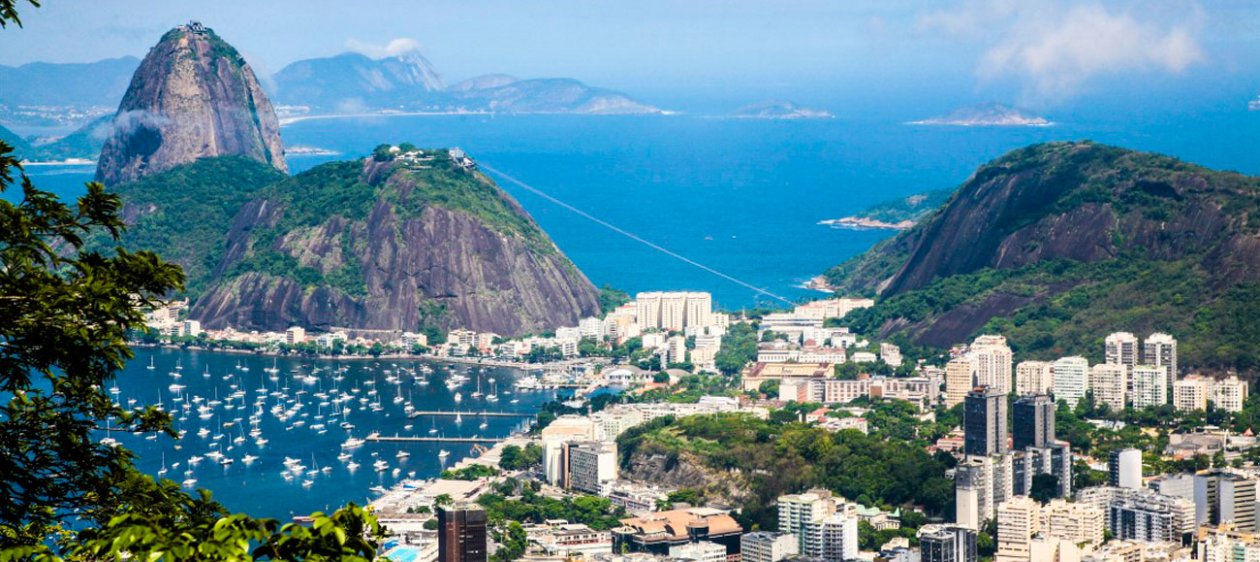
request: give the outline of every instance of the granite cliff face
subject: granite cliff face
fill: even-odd
[[[191,314],[209,327],[280,330],[294,324],[319,329],[338,327],[414,330],[421,326],[465,328],[511,336],[575,324],[580,317],[598,313],[598,291],[555,246],[518,204],[486,177],[451,160],[444,151],[425,151],[425,160],[351,161],[326,164],[267,188],[237,213],[228,234],[225,253],[215,272],[216,282],[194,304]]]
[[[114,119],[113,130],[101,151],[96,176],[97,180],[112,185],[130,181],[206,157],[237,155],[267,163],[282,172],[287,172],[277,119],[252,70],[237,51],[208,29],[195,23],[168,31],[142,61],[135,73]]]
[[[842,292],[877,293],[881,303],[851,318],[856,328],[886,336],[904,336],[915,343],[944,347],[965,340],[978,331],[1001,331],[1027,351],[1043,351],[1049,357],[1068,352],[1094,355],[1108,331],[1169,331],[1183,339],[1182,352],[1202,364],[1241,369],[1260,368],[1260,355],[1242,350],[1234,340],[1244,333],[1260,333],[1260,322],[1237,322],[1239,311],[1258,306],[1249,295],[1260,288],[1260,179],[1208,169],[1163,156],[1084,142],[1037,145],[1017,150],[979,168],[940,210],[916,226],[828,272],[828,282]]]

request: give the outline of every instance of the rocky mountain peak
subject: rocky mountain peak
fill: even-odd
[[[206,157],[239,155],[270,164],[278,170],[287,172],[277,118],[253,71],[238,51],[207,27],[193,21],[168,31],[146,56],[134,74],[113,121],[113,130],[100,155],[96,179],[108,184],[124,183]]]

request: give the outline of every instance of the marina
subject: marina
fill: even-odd
[[[333,509],[348,502],[365,504],[380,490],[405,481],[431,478],[470,454],[527,428],[541,405],[557,396],[554,389],[525,390],[513,385],[524,373],[510,368],[386,358],[379,360],[322,360],[159,348],[141,348],[108,391],[124,409],[153,405],[171,414],[178,439],[152,433],[138,435],[107,429],[100,432],[101,442],[122,444],[136,453],[139,469],[189,488],[205,488],[230,509],[287,520],[316,511]],[[498,401],[476,393],[478,380],[499,380]]]

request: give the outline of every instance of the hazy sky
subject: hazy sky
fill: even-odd
[[[296,60],[354,50],[380,55],[392,40],[418,44],[449,83],[483,73],[502,72],[524,77],[567,76],[645,96],[734,96],[733,91],[793,95],[802,101],[923,92],[953,100],[997,99],[1037,107],[1059,107],[1106,99],[1250,96],[1260,91],[1260,7],[1254,0],[1186,1],[965,0],[909,2],[832,0],[684,1],[425,1],[217,0],[213,1],[47,0],[43,9],[25,9],[25,28],[0,30],[0,64],[13,65],[34,61],[89,61],[126,55],[142,56],[166,29],[194,18],[205,23],[242,51],[262,76]]]

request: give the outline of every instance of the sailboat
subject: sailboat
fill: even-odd
[[[155,370],[156,366],[155,368],[154,358],[152,355],[150,359],[150,364],[145,368],[148,370]]]
[[[163,451],[162,456],[162,464],[161,468],[157,472],[157,476],[160,478],[168,472],[168,468],[166,466],[165,459],[165,455]]]
[[[484,395],[481,390],[481,377],[479,376],[477,380],[477,390],[470,395],[474,398],[480,398]]]

